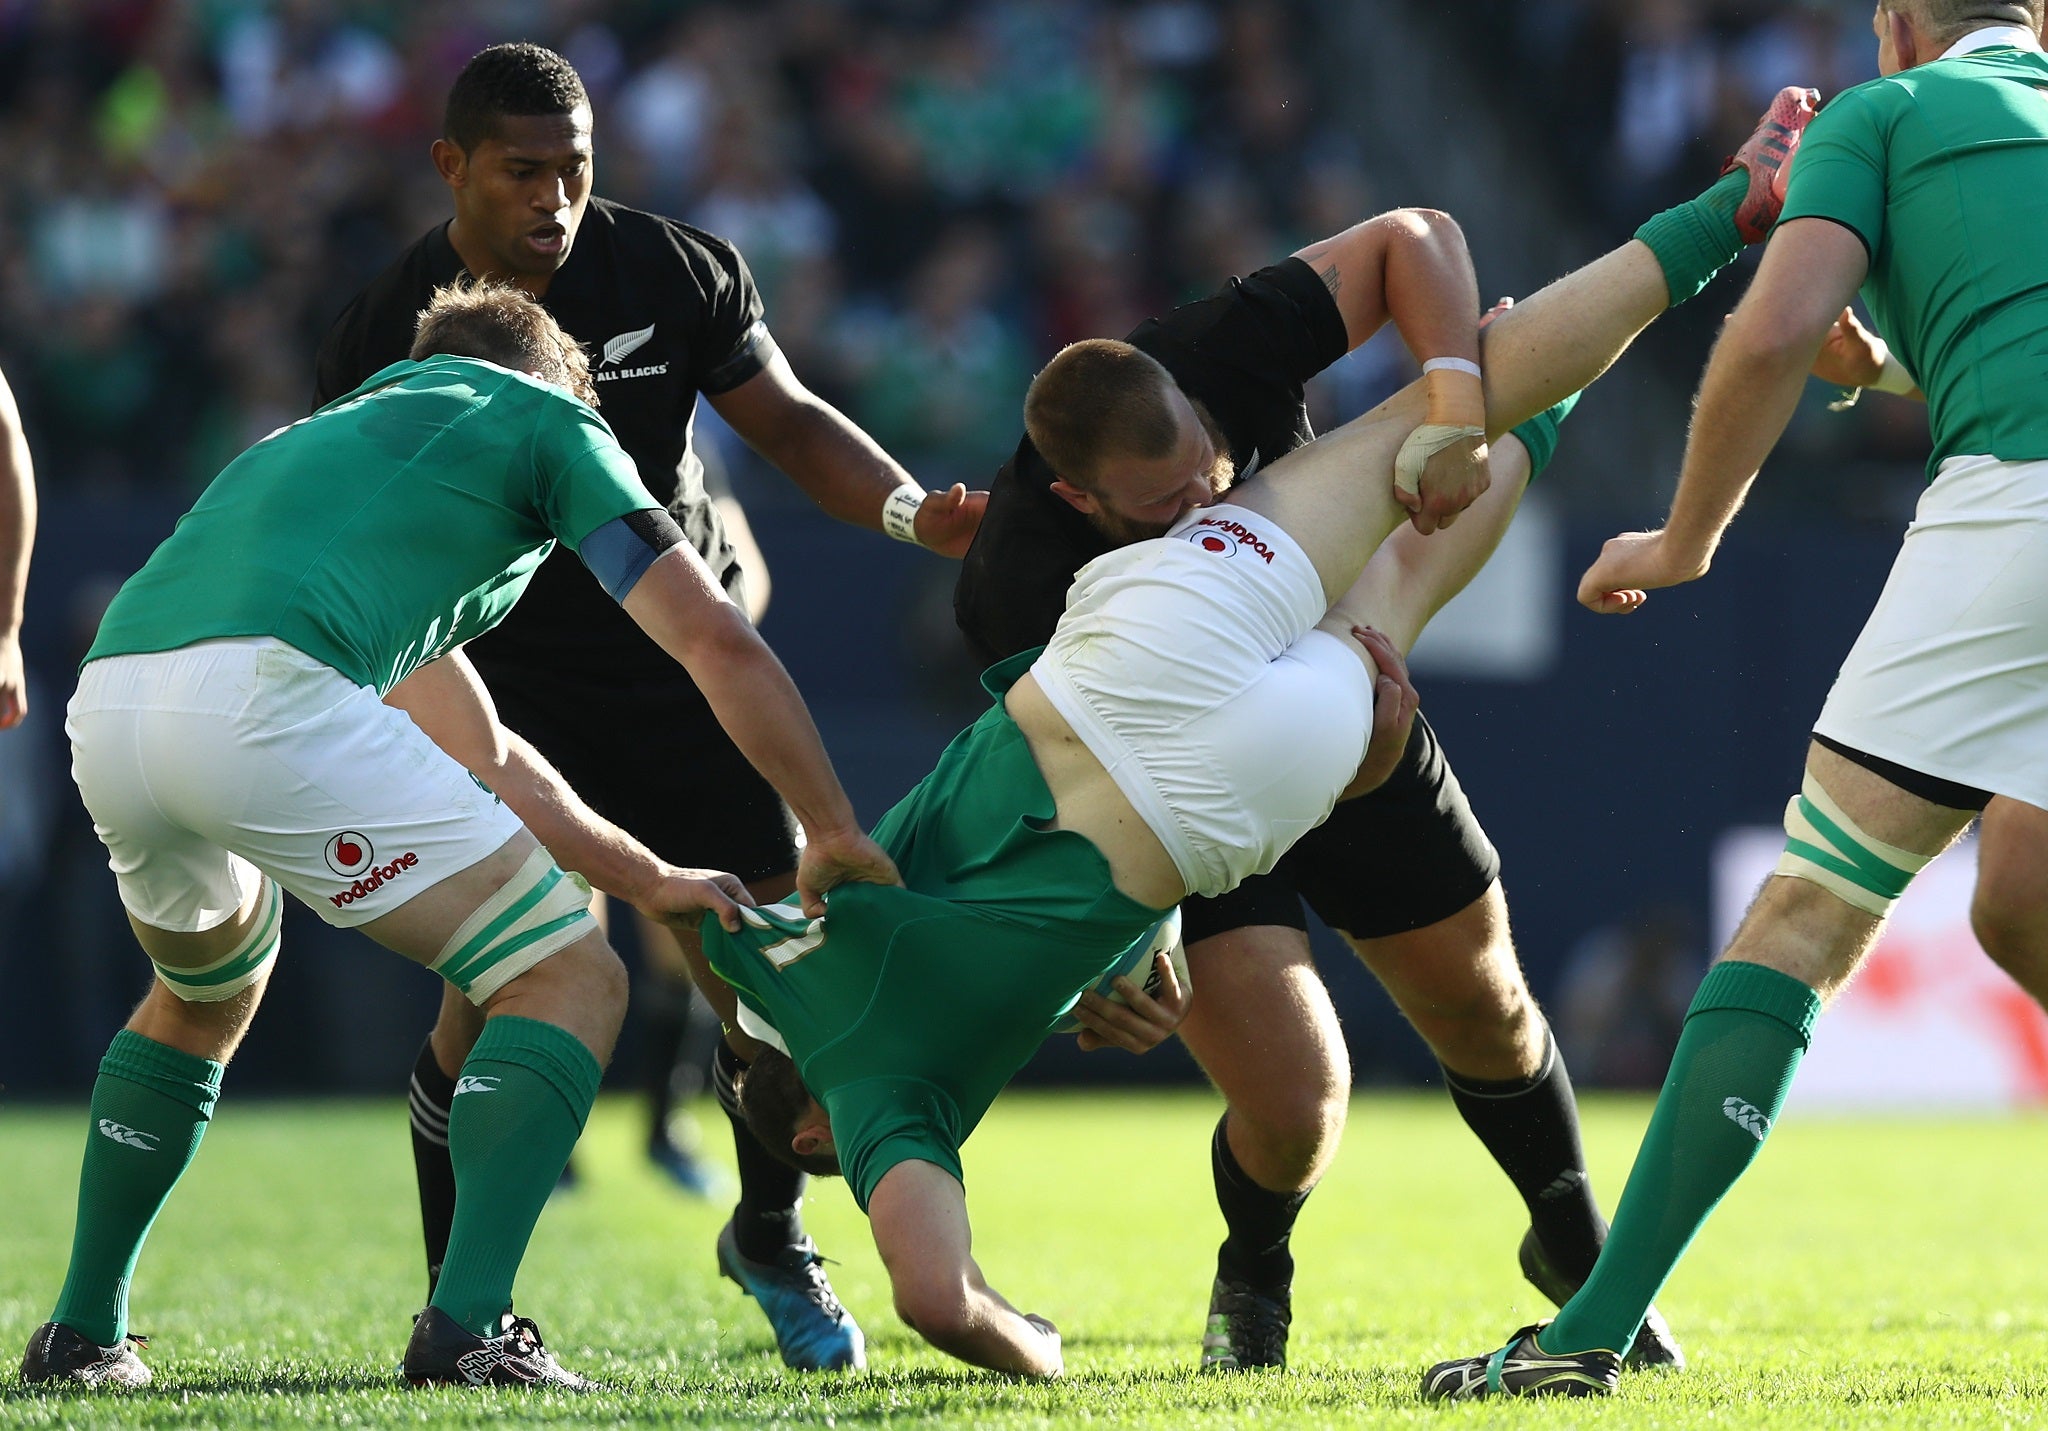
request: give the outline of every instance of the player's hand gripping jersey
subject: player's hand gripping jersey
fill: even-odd
[[[358,389],[256,444],[228,466],[111,604],[87,658],[170,650],[213,638],[273,636],[381,694],[426,662],[498,624],[556,541],[579,550],[590,533],[632,512],[659,508],[596,411],[563,390],[481,360],[439,356],[386,367]]]

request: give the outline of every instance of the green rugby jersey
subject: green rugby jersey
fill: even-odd
[[[873,835],[898,863],[906,888],[849,883],[830,892],[826,916],[815,924],[762,911],[765,925],[729,935],[714,917],[703,922],[705,953],[745,1006],[779,1032],[808,1087],[829,1113],[842,1169],[861,1207],[889,1168],[912,1159],[933,1162],[960,1178],[959,1146],[1081,992],[1148,942],[1164,915],[1118,892],[1101,852],[1082,835],[1049,829],[1055,806],[1021,733],[1002,707],[1001,696],[1037,655],[1033,650],[991,669],[983,679],[996,704],[946,749],[932,773],[882,819]]]
[[[2017,461],[2048,458],[2048,57],[2004,44],[1939,60],[1843,91],[1811,122],[1794,164],[1781,223],[1806,216],[1831,219],[1853,230],[1870,250],[1871,266],[1863,291],[1879,329],[1928,397],[1933,438],[1930,480],[1946,458],[1967,454]]]
[[[387,366],[351,393],[255,444],[226,467],[111,603],[87,658],[167,650],[218,637],[274,636],[382,694],[418,667],[502,621],[557,538],[576,549],[593,530],[632,511],[659,507],[597,412],[563,390],[481,360],[439,356]]]

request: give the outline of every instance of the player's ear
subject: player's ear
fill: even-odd
[[[446,138],[437,138],[432,143],[430,153],[432,161],[441,178],[452,187],[461,187],[466,181],[468,159],[464,150]]]
[[[800,1157],[807,1158],[820,1155],[835,1155],[836,1149],[828,1114],[813,1098],[796,1125],[791,1138],[791,1148]]]
[[[1099,502],[1094,495],[1069,483],[1063,478],[1056,478],[1051,484],[1051,490],[1071,506],[1086,515],[1092,515],[1100,510]]]
[[[791,1140],[791,1148],[799,1157],[806,1158],[835,1154],[836,1148],[829,1126],[807,1123],[795,1132]]]
[[[1885,11],[1885,18],[1891,28],[1893,49],[1901,70],[1913,68],[1920,62],[1918,38],[1910,16],[1903,6],[1896,6]]]

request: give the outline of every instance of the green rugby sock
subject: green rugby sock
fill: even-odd
[[[1725,175],[1699,197],[1653,216],[1633,235],[1652,249],[1665,274],[1671,306],[1675,307],[1698,294],[1715,275],[1738,255],[1744,245],[1735,225],[1734,214],[1748,192],[1749,172],[1739,167]]]
[[[472,1333],[491,1337],[511,1300],[514,1279],[537,1220],[581,1132],[597,1092],[602,1068],[579,1039],[551,1023],[504,1015],[489,1019],[460,1073],[448,1116],[448,1144],[456,1178],[456,1200],[448,1250],[431,1302]]]
[[[116,1035],[101,1062],[90,1105],[91,1123],[82,1165],[72,1253],[65,1283],[51,1318],[101,1346],[116,1345],[126,1333],[128,1289],[146,1235],[175,1185],[196,1154],[219,1094],[223,1065],[184,1053],[125,1029]]]
[[[1805,983],[1756,963],[1724,961],[1709,971],[1692,1004],[1673,1061],[1596,1267],[1579,1291],[1539,1337],[1544,1351],[1553,1354],[1602,1348],[1624,1353],[1660,1288],[1714,1209],[1756,1156],[1783,1102],[1822,1006]]]
[[[1583,390],[1569,396],[1552,407],[1512,429],[1510,434],[1522,442],[1528,453],[1531,465],[1528,483],[1533,484],[1550,463],[1559,442],[1561,424],[1568,417],[1583,395]]]

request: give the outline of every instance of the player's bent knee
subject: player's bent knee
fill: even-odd
[[[1988,956],[2001,967],[2016,975],[2037,970],[2048,961],[2048,915],[2032,907],[2017,907],[1986,896],[1980,887],[1978,898],[1973,903],[1971,913],[1973,933]]]
[[[152,958],[158,981],[177,999],[185,1003],[218,1003],[231,1000],[263,979],[275,962],[281,943],[282,893],[276,882],[266,878],[257,903],[259,913],[248,935],[228,954],[200,968],[177,968]]]
[[[1824,790],[1815,775],[1806,773],[1801,793],[1788,803],[1785,816],[1787,843],[1775,873],[1815,883],[1855,908],[1883,920],[1915,876],[1934,858],[1886,844],[1861,829]]]
[[[591,892],[586,882],[561,870],[544,849],[536,848],[498,891],[480,905],[449,938],[430,967],[475,1004],[482,1005],[507,984],[556,953],[602,930],[589,911]]]

